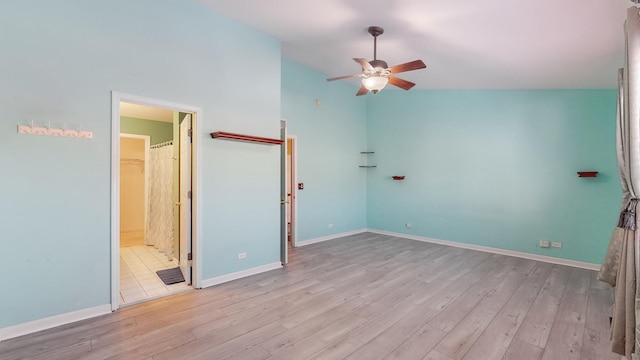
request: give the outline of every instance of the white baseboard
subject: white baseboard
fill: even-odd
[[[0,341],[20,336],[55,327],[78,321],[102,315],[107,314],[112,312],[110,303],[98,306],[40,319],[20,324],[3,328],[0,328]]]
[[[330,235],[307,240],[303,241],[296,241],[296,247],[300,247],[320,242],[331,240],[339,238],[358,234],[370,231],[369,229],[361,229],[357,230],[335,234]]]
[[[202,280],[202,288],[210,287],[216,285],[238,279],[268,271],[283,267],[281,262],[275,262],[268,264],[248,269],[220,276]]]
[[[497,248],[451,241],[437,239],[413,235],[386,231],[374,229],[367,229],[369,232],[398,237],[419,241],[433,243],[455,247],[492,253],[516,257],[562,265],[598,271],[600,268],[600,264],[596,264],[572,260],[547,256]]]

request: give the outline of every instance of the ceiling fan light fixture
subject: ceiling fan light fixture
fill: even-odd
[[[382,76],[369,76],[362,79],[362,83],[365,88],[370,91],[374,93],[374,94],[381,90],[387,85],[388,81],[388,77]]]
[[[385,31],[379,26],[370,26],[367,31],[374,37],[374,59],[369,61],[364,58],[353,58],[354,61],[360,65],[362,72],[358,74],[328,78],[327,81],[331,81],[352,78],[361,78],[362,84],[356,94],[356,96],[361,96],[371,92],[375,94],[384,88],[389,83],[404,90],[408,90],[417,84],[412,82],[398,78],[395,74],[426,68],[426,66],[422,60],[416,60],[396,65],[389,67],[385,61],[377,59],[377,37]],[[639,2],[640,0],[634,0]]]

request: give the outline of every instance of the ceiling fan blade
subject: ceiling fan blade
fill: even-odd
[[[359,90],[356,95],[357,96],[359,96],[364,95],[368,93],[368,89],[362,85],[361,86]]]
[[[356,74],[352,75],[342,76],[330,78],[326,79],[326,81],[332,81],[344,79],[351,78],[361,77],[363,75],[361,74]]]
[[[389,68],[388,69],[391,74],[394,74],[409,71],[425,68],[426,68],[426,66],[422,60],[415,60],[413,61],[393,66]]]
[[[353,58],[353,60],[360,64],[363,70],[369,73],[375,73],[375,69],[374,68],[366,59],[362,58]]]
[[[388,79],[390,84],[403,89],[406,90],[412,89],[411,88],[416,85],[415,83],[395,77],[389,75]]]

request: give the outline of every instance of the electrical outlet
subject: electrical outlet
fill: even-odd
[[[328,224],[328,228],[333,228],[333,224]]]
[[[245,259],[247,256],[246,252],[241,252],[243,253],[238,253],[237,257],[240,261],[240,259]]]
[[[550,245],[549,241],[545,240],[540,240],[539,243],[539,247],[545,248],[549,248],[550,246]]]
[[[410,223],[406,223],[405,226],[408,230],[409,229],[413,227],[412,226]]]
[[[556,248],[562,248],[562,243],[558,242],[551,242],[551,247]]]

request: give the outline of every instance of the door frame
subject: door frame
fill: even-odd
[[[192,218],[191,222],[192,232],[192,287],[197,288],[202,288],[201,261],[201,250],[202,228],[200,219],[202,218],[201,191],[202,186],[201,145],[199,139],[199,126],[203,118],[201,108],[152,98],[112,91],[111,96],[111,185],[111,307],[112,311],[119,309],[120,305],[120,233],[120,222],[119,218],[120,200],[120,102],[125,102],[148,106],[164,108],[176,111],[193,114],[192,121],[193,136],[192,141]]]
[[[298,208],[297,204],[298,190],[298,174],[297,151],[297,142],[298,140],[296,135],[287,134],[287,140],[292,140],[291,153],[291,186],[292,190],[291,203],[292,214],[291,215],[291,243],[292,247],[297,247],[297,226]]]
[[[284,267],[288,262],[288,242],[287,219],[287,212],[288,208],[287,204],[286,171],[288,166],[287,157],[287,124],[286,120],[280,120],[280,140],[282,140],[280,147],[280,195],[281,199],[280,206],[280,244],[281,262]]]
[[[187,284],[192,284],[191,263],[188,254],[192,252],[192,243],[187,240],[192,238],[192,231],[191,227],[183,226],[183,219],[189,219],[192,215],[192,202],[188,195],[192,190],[191,172],[192,168],[191,157],[193,148],[191,139],[192,135],[193,114],[187,112],[181,124],[178,116],[178,137],[179,141],[178,154],[178,203],[179,205],[177,210],[179,219],[178,234],[178,250],[179,267]],[[183,157],[183,149],[187,153]]]

